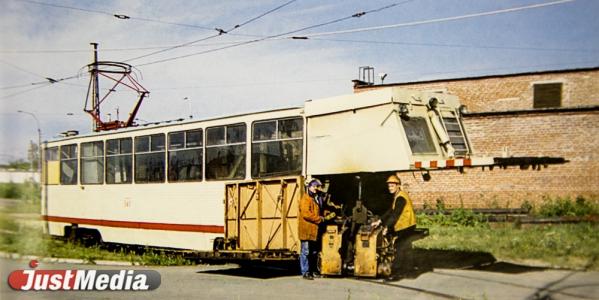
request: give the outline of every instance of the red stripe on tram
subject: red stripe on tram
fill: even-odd
[[[143,222],[110,220],[90,219],[55,216],[49,216],[45,215],[41,219],[52,222],[57,222],[103,226],[112,227],[143,229],[156,230],[179,231],[191,232],[214,233],[224,233],[224,226],[214,225],[177,224],[165,223]]]

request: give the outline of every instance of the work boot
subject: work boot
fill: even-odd
[[[303,274],[302,278],[308,280],[314,280],[314,278],[310,273],[306,273],[304,274]]]
[[[320,278],[322,277],[320,273],[316,272],[312,272],[311,274],[313,278]]]

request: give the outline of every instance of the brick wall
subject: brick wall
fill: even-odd
[[[502,156],[502,147],[508,145],[509,155],[518,156],[562,156],[571,162],[561,165],[550,165],[539,170],[522,170],[518,167],[486,169],[467,169],[462,175],[455,170],[431,172],[432,179],[425,183],[420,176],[404,175],[401,179],[406,183],[416,205],[420,206],[427,202],[433,205],[437,199],[442,199],[448,206],[483,207],[519,207],[524,200],[538,203],[545,197],[569,197],[574,198],[579,195],[594,198],[599,197],[599,138],[599,111],[552,114],[535,114],[511,116],[490,116],[465,118],[464,122],[476,153],[486,156]]]
[[[487,156],[502,156],[503,147],[507,147],[510,156],[553,156],[563,157],[571,162],[561,165],[551,165],[540,170],[521,170],[517,166],[503,170],[496,167],[492,172],[488,169],[467,169],[463,175],[455,171],[436,171],[431,173],[432,179],[425,183],[419,174],[406,173],[402,177],[416,205],[433,204],[441,198],[447,206],[484,207],[519,207],[524,200],[538,203],[545,197],[567,197],[574,198],[579,195],[599,199],[599,110],[562,112],[544,112],[508,115],[469,116],[464,118],[464,124],[476,155]],[[561,107],[599,106],[599,69],[542,73],[402,84],[397,85],[407,88],[421,89],[444,89],[460,97],[461,102],[468,107],[469,112],[480,112],[529,110],[533,108],[533,83],[552,82],[563,82]],[[372,86],[367,88],[357,88],[356,92],[376,88]]]
[[[461,103],[468,107],[469,112],[524,110],[533,108],[533,83],[562,82],[562,107],[570,107],[599,105],[599,69],[591,69],[589,70],[575,70],[571,72],[562,71],[533,74],[449,80],[439,80],[417,83],[393,84],[384,86],[398,86],[411,89],[428,90],[443,89],[460,97]],[[382,86],[372,86],[353,90],[359,92],[380,88]]]

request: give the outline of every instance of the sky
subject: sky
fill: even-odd
[[[374,66],[375,83],[382,83],[377,74],[387,73],[384,83],[388,83],[591,67],[599,67],[599,0],[408,0],[366,1],[280,0],[249,1],[135,0],[108,1],[77,0],[1,0],[0,23],[0,164],[25,158],[30,141],[37,142],[37,119],[43,140],[55,140],[62,131],[73,130],[88,134],[91,130],[91,119],[83,110],[86,103],[89,80],[87,65],[93,61],[92,42],[98,43],[98,60],[123,62],[132,65],[134,78],[150,93],[137,114],[139,123],[180,119],[199,119],[286,107],[302,106],[305,101],[352,93],[352,80],[358,78],[360,66]],[[126,88],[119,88],[103,102],[101,118],[114,120],[118,114],[123,121],[133,107],[138,95]],[[101,96],[112,87],[108,80],[100,79]],[[216,28],[227,32],[220,35]]]

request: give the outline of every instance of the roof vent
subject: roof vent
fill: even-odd
[[[79,133],[79,131],[75,130],[70,130],[60,133],[60,136],[64,137],[68,137],[77,136]]]
[[[354,84],[354,88],[363,86],[367,86],[374,85],[374,68],[370,66],[361,66],[363,67],[359,67],[359,70],[358,79],[352,81]]]

